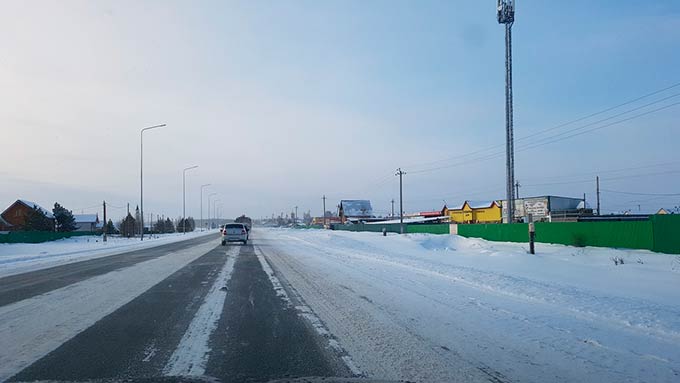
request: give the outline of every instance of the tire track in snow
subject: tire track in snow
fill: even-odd
[[[197,376],[204,375],[210,352],[209,341],[212,334],[216,329],[221,316],[227,292],[226,286],[231,276],[237,256],[240,251],[240,247],[230,247],[227,253],[228,258],[192,321],[166,365],[163,372],[167,376]]]
[[[322,321],[306,303],[293,287],[289,285],[292,293],[299,304],[294,307],[300,317],[304,318],[314,329],[316,333],[326,339],[330,348],[339,356],[351,373],[357,377],[365,377],[363,373],[357,366],[349,355],[326,327]],[[281,298],[285,303],[289,307],[293,305],[285,289],[273,270],[263,253],[259,247],[255,247],[257,258],[273,286],[277,296]]]

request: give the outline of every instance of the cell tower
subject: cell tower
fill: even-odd
[[[513,107],[512,84],[512,34],[511,30],[514,23],[515,5],[515,0],[497,0],[497,19],[499,24],[505,24],[506,61],[506,86],[505,90],[506,96],[506,167],[507,182],[506,184],[507,200],[507,206],[506,211],[508,224],[513,222],[515,207],[514,176],[514,148],[513,125]]]

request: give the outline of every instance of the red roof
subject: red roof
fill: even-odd
[[[420,212],[419,215],[423,217],[438,217],[442,215],[442,212],[440,211],[431,211],[427,212]]]

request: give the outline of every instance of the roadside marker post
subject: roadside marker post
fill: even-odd
[[[535,226],[531,215],[528,216],[529,225],[528,223],[529,234],[529,238],[530,254],[535,254],[535,244],[534,246],[535,238]]]

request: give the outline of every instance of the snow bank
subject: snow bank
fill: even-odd
[[[11,275],[78,261],[117,254],[134,250],[143,249],[180,241],[205,235],[217,235],[218,231],[213,230],[203,232],[177,233],[157,235],[146,237],[143,242],[138,238],[123,238],[111,235],[105,243],[100,236],[82,236],[67,238],[55,241],[36,244],[0,244],[0,277]]]
[[[337,231],[271,229],[258,231],[268,245],[261,248],[268,260],[296,290],[348,352],[361,370],[375,377],[424,381],[488,380],[493,379],[516,381],[675,381],[680,373],[680,265],[678,256],[644,251],[537,244],[537,255],[528,254],[527,244],[493,242],[450,235],[411,234],[401,236]],[[613,258],[624,259],[624,264],[615,265]]]

